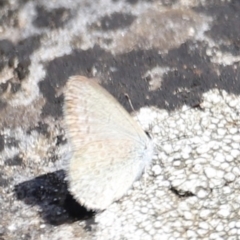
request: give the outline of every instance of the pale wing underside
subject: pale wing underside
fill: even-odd
[[[133,182],[142,172],[145,163],[143,157],[148,139],[145,133],[131,117],[113,97],[93,80],[79,76],[71,77],[66,86],[64,112],[68,136],[73,148],[73,155],[70,161],[68,174],[71,192],[79,202],[92,209],[104,209],[112,202],[120,198],[129,189]]]
[[[69,136],[74,145],[75,140],[77,144],[82,143],[82,144],[106,138],[117,138],[128,137],[142,142],[147,137],[142,129],[126,111],[107,91],[97,84],[94,80],[79,76],[71,77],[66,86],[65,97],[64,114]]]
[[[93,142],[73,154],[70,165],[69,174],[68,174],[70,186],[70,190],[77,200],[88,208],[91,209],[97,209],[101,210],[105,209],[114,201],[122,197],[131,186],[134,181],[140,176],[145,166],[143,161],[141,161],[139,151],[141,151],[141,147],[132,142],[122,140],[120,141],[115,141]],[[78,164],[80,160],[82,164]]]

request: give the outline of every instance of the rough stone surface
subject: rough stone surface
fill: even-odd
[[[115,239],[240,239],[240,135],[239,131],[240,99],[240,46],[239,37],[240,1],[236,0],[221,1],[151,0],[140,1],[136,0],[62,1],[25,1],[5,0],[0,2],[0,214],[0,239],[8,240],[17,239],[100,239],[108,240]],[[155,152],[152,164],[141,179],[133,184],[133,188],[121,199],[102,212],[91,212],[79,205],[68,192],[64,169],[70,151],[63,127],[62,105],[63,101],[63,90],[68,77],[76,74],[99,78],[103,86],[116,97],[127,110],[132,111],[128,98],[136,110],[135,117],[150,134],[155,144]]]

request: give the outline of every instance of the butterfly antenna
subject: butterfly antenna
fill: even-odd
[[[135,113],[135,110],[133,106],[130,98],[128,94],[126,93],[124,94],[128,101],[130,106]]]

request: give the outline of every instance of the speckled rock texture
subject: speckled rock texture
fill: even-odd
[[[101,0],[97,1],[77,0],[59,1],[3,0],[0,4],[0,240],[32,239],[36,240],[89,239],[103,240],[144,239],[178,240],[193,239],[240,239],[240,58],[240,1],[236,0],[178,0]],[[155,152],[152,164],[124,197],[103,212],[92,212],[79,205],[69,193],[65,176],[65,169],[71,149],[67,140],[63,125],[62,105],[64,100],[63,91],[68,78],[73,75],[80,75],[99,78],[103,86],[118,99],[127,110],[131,112],[130,100],[136,111],[134,116],[151,135],[155,146]]]

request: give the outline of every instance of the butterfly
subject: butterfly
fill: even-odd
[[[99,210],[104,210],[113,202],[119,200],[131,187],[134,181],[138,179],[144,170],[151,162],[153,154],[153,145],[152,141],[138,124],[122,106],[118,102],[114,97],[98,84],[97,80],[87,78],[83,76],[71,76],[65,86],[64,95],[64,103],[63,108],[66,133],[72,149],[71,157],[67,167],[67,175],[70,192],[77,201],[88,209]]]

